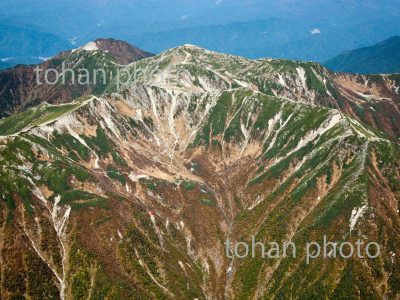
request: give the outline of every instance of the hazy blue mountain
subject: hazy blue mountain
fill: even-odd
[[[22,57],[52,56],[61,50],[79,46],[100,37],[111,37],[129,41],[147,50],[158,53],[171,47],[187,43],[195,44],[215,50],[255,58],[268,56],[319,61],[324,61],[346,50],[372,45],[391,36],[400,34],[400,0],[385,1],[371,0],[363,1],[353,0],[339,1],[335,0],[311,1],[288,0],[280,1],[253,0],[243,1],[211,0],[199,1],[177,0],[164,1],[160,0],[139,1],[135,0],[90,0],[83,2],[72,0],[55,1],[43,0],[32,2],[17,0],[10,2],[0,0],[2,9],[0,13],[0,24],[17,29],[9,31],[5,36],[0,36],[0,46],[8,54],[0,57]],[[39,40],[44,42],[38,45],[32,42],[32,32],[41,34]],[[47,54],[41,54],[45,47]],[[15,38],[19,43],[13,43]]]
[[[355,48],[371,45],[383,39],[400,33],[400,19],[385,20],[381,19],[371,19],[350,28],[346,25],[333,23],[325,21],[317,24],[313,21],[307,20],[301,21],[270,18],[271,19],[246,22],[237,22],[225,25],[215,25],[196,27],[153,33],[147,33],[129,37],[128,41],[154,53],[159,53],[165,49],[185,44],[193,44],[208,48],[216,51],[240,55],[250,58],[271,57],[301,60],[324,61],[342,52],[350,47]]]
[[[5,69],[9,67],[10,65],[8,63],[0,61],[0,70],[3,69]]]
[[[289,0],[250,0],[246,1],[232,0],[205,0],[199,1],[177,0],[150,0],[146,1],[130,0],[89,0],[84,2],[76,0],[64,0],[60,1],[42,0],[31,2],[24,0],[16,0],[9,2],[1,0],[2,10],[0,14],[0,23],[25,28],[32,28],[62,36],[76,36],[80,39],[87,38],[109,35],[128,35],[207,25],[226,24],[241,21],[245,22],[260,19],[267,19],[272,17],[316,22],[325,21],[347,24],[358,23],[373,18],[390,18],[399,16],[400,0],[369,0],[365,1],[351,0],[311,0],[307,1]]]
[[[71,48],[71,44],[65,39],[60,38],[55,35],[50,33],[4,25],[0,25],[0,57],[40,57],[51,56],[64,49]]]
[[[39,64],[43,62],[49,58],[47,57],[6,57],[4,58],[0,58],[0,70],[13,67],[13,66],[22,65],[30,65]]]
[[[325,65],[332,70],[356,73],[400,73],[400,36],[394,36],[375,45],[354,50],[347,51],[327,61]]]

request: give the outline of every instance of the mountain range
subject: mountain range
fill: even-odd
[[[0,59],[7,62],[12,66],[21,63],[27,64],[30,63],[38,63],[46,58],[54,55],[62,50],[71,48],[71,44],[67,40],[50,33],[27,28],[21,28],[8,25],[4,25],[0,23]],[[0,68],[8,67],[3,64]]]
[[[325,62],[324,65],[333,70],[337,71],[367,74],[379,74],[400,73],[400,36],[394,36],[375,45],[345,52]]]
[[[158,53],[183,44],[195,44],[215,51],[244,56],[248,58],[262,58],[269,57],[323,62],[347,50],[369,46],[400,33],[400,4],[399,0],[338,1],[334,0],[310,1],[284,0],[219,1],[214,0],[198,1],[171,0],[167,2],[158,0],[144,1],[131,0],[127,1],[91,0],[84,3],[76,0],[51,1],[41,0],[30,2],[17,0],[2,4],[0,15],[0,59],[18,57],[17,63],[28,63],[32,57],[52,57],[61,51],[83,45],[100,36],[107,36],[125,40],[151,52]]]
[[[12,66],[10,64],[6,62],[0,61],[0,71],[2,69],[6,69],[7,68]]]
[[[30,76],[7,88],[22,96],[13,98],[15,109],[0,121],[0,208],[1,298],[62,299],[358,299],[394,299],[400,295],[399,231],[400,169],[399,75],[356,75],[331,72],[317,63],[266,59],[255,60],[214,52],[192,45],[178,46],[155,56],[148,54],[118,63],[131,49],[120,41],[99,40],[72,52],[64,52],[48,64],[67,63],[71,68],[100,66],[149,73],[158,70],[153,76],[127,80],[119,87],[116,76],[99,88],[95,86],[83,91],[70,87],[59,89],[70,91],[67,97],[48,98],[45,92],[35,95],[34,78]],[[323,242],[324,237],[336,242],[374,241],[382,246],[379,258],[333,258],[334,252],[329,252],[329,259],[317,258],[307,264],[304,248],[307,241]],[[253,235],[259,242],[294,241],[298,247],[297,257],[231,259],[225,253],[225,240],[250,242]],[[2,93],[3,112],[12,104]],[[17,70],[0,73],[1,83],[5,75]]]
[[[259,20],[218,25],[200,26],[153,33],[149,32],[133,36],[125,35],[124,39],[138,45],[142,48],[149,49],[154,53],[158,53],[166,49],[187,43],[199,45],[208,49],[220,52],[243,56],[249,58],[263,58],[267,57],[274,58],[323,62],[350,48],[357,48],[374,44],[392,35],[399,34],[400,22],[398,18],[393,20],[375,19],[370,19],[364,23],[350,25],[346,22],[342,24],[331,21],[317,22],[313,20],[289,20],[275,17],[265,20]],[[356,26],[360,31],[349,30],[349,26]]]
[[[259,71],[259,75],[249,75],[246,80],[260,87],[261,91],[268,95],[288,98],[294,101],[300,101],[338,109],[361,121],[387,133],[395,137],[400,137],[400,127],[397,121],[400,117],[398,88],[399,75],[356,75],[335,73],[316,63],[274,59],[266,59],[261,61],[269,62],[265,68],[266,75]],[[3,88],[0,92],[0,118],[36,105],[44,101],[53,104],[69,102],[78,97],[92,94],[99,95],[108,91],[110,84],[115,84],[117,70],[125,68],[126,64],[151,56],[152,54],[132,46],[125,42],[112,39],[99,39],[87,45],[95,44],[96,50],[85,50],[85,46],[75,50],[62,52],[53,58],[39,65],[42,70],[40,77],[36,79],[35,66],[21,66],[0,72],[0,84]],[[92,74],[95,70],[104,69],[106,74],[114,74],[110,77],[102,79],[96,84],[91,83],[83,85],[73,84],[71,78],[66,78],[66,84],[46,84],[44,80],[45,71],[51,68],[55,68],[61,73],[63,64],[77,74],[80,68],[85,68]],[[303,88],[299,89],[298,82],[303,83]],[[37,84],[38,81],[44,84]]]

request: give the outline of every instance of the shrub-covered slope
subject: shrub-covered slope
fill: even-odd
[[[251,61],[213,53],[191,46],[185,46],[137,63],[147,71],[158,66],[162,72],[147,80],[128,81],[119,91],[112,82],[105,88],[108,94],[80,98],[70,104],[38,106],[0,121],[1,271],[0,298],[129,299],[226,299],[395,298],[400,294],[398,251],[399,247],[400,149],[395,139],[337,109],[315,105],[323,94],[329,96],[329,81],[319,78],[308,81],[318,66],[288,62]],[[322,241],[324,234],[330,241],[376,241],[382,246],[382,255],[376,259],[315,259],[307,266],[303,247],[307,241]],[[256,259],[229,259],[225,252],[225,240],[251,242],[252,235],[262,242],[295,241],[299,249],[296,258]],[[271,83],[276,81],[281,83],[279,88]],[[322,93],[315,93],[318,85]]]

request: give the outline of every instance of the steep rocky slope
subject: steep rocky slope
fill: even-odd
[[[353,101],[394,103],[392,98],[376,98],[384,93],[396,98],[396,85],[390,76],[363,84],[369,77],[348,78],[344,75],[335,75],[313,64],[278,61],[252,61],[210,52],[191,46],[184,46],[136,63],[144,70],[160,69],[154,76],[128,82],[118,90],[112,81],[104,89],[108,94],[78,98],[72,103],[57,105],[43,104],[0,121],[1,268],[1,299],[28,297],[32,299],[53,298],[76,299],[326,299],[375,299],[400,297],[399,235],[400,165],[400,148],[397,140],[363,123],[359,114],[350,109]],[[302,248],[307,241],[321,241],[325,234],[330,241],[376,241],[383,247],[378,259],[315,259],[307,266]],[[251,235],[263,242],[288,240],[296,242],[299,250],[296,259],[287,258],[265,259],[260,258],[230,259],[225,255],[225,240],[251,242]],[[334,101],[343,98],[333,94],[342,87],[349,94],[347,110],[320,106],[315,104],[343,108]],[[372,100],[356,96],[360,93],[375,92]]]
[[[167,51],[158,57],[146,70],[157,70],[169,64],[168,57],[172,51],[183,61],[187,59],[185,65],[190,67],[182,70],[191,72],[197,68],[212,69],[224,78],[231,81],[233,87],[237,86],[237,81],[244,82],[248,85],[255,85],[259,91],[267,95],[282,97],[292,100],[335,108],[356,119],[398,138],[400,137],[399,119],[400,115],[400,97],[399,93],[400,75],[357,75],[334,73],[315,63],[265,59],[261,60],[248,60],[243,58],[210,52],[200,48],[190,46]],[[0,116],[6,116],[39,104],[44,101],[51,103],[67,103],[79,96],[92,94],[99,95],[106,91],[116,91],[116,79],[121,77],[118,72],[124,73],[128,68],[130,77],[143,67],[139,63],[127,68],[124,64],[144,58],[150,55],[123,42],[109,39],[107,40],[98,40],[85,46],[78,51],[66,52],[40,66],[43,70],[54,68],[61,70],[62,64],[75,71],[76,77],[82,67],[89,71],[89,84],[78,84],[69,77],[59,78],[56,85],[50,84],[37,85],[37,80],[33,67],[20,67],[0,73],[0,100],[1,104]],[[99,72],[94,84],[95,70],[104,70],[106,75]],[[44,70],[38,81],[44,82]],[[122,82],[131,80],[123,78]]]
[[[220,54],[189,45],[182,48],[177,48],[166,52],[166,55],[160,55],[158,60],[154,60],[155,64],[168,65],[169,54],[173,53],[186,64],[180,68],[192,75],[204,74],[204,70],[212,70],[225,80],[230,82],[230,87],[237,87],[241,82],[248,86],[254,86],[261,92],[267,95],[275,96],[299,102],[313,104],[337,109],[354,118],[396,137],[400,137],[400,125],[398,121],[400,117],[400,96],[399,91],[400,75],[355,75],[340,73],[334,73],[324,68],[317,63],[267,59],[259,60],[249,60],[238,57]],[[153,70],[157,65],[152,65]]]
[[[63,52],[51,59],[37,66],[40,70],[39,72],[35,71],[36,66],[26,66],[22,65],[0,72],[0,117],[4,117],[37,105],[45,101],[51,103],[61,103],[70,102],[80,96],[95,94],[101,94],[108,80],[107,76],[114,76],[118,67],[152,56],[152,54],[141,50],[123,41],[111,39],[98,39],[80,48]],[[79,69],[87,69],[90,83],[78,84]],[[49,72],[46,80],[46,70],[55,69],[60,76],[58,81],[54,72]],[[65,72],[65,77],[62,76],[64,70],[72,70],[74,73],[70,71]],[[95,81],[95,71],[97,76]],[[104,70],[104,73],[99,71]]]

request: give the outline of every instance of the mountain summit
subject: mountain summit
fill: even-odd
[[[142,50],[124,41],[109,38],[105,39],[98,39],[94,41],[88,43],[84,46],[80,48],[71,51],[82,50],[97,50],[105,52],[109,54],[114,58],[117,63],[124,65],[149,57],[153,56],[153,54]]]
[[[103,92],[107,83],[106,79],[83,85],[73,84],[69,81],[65,84],[47,84],[43,79],[45,72],[50,69],[56,69],[58,74],[62,74],[62,65],[78,74],[80,69],[84,69],[91,73],[95,72],[95,70],[103,70],[109,74],[115,75],[117,68],[121,68],[125,65],[153,56],[151,54],[127,43],[119,40],[111,39],[97,39],[79,48],[62,52],[50,59],[38,65],[33,65],[27,66],[21,65],[0,72],[0,118],[16,112],[21,111],[45,101],[51,103],[60,103],[73,101],[76,97],[92,94],[99,94]],[[41,71],[38,78],[35,70],[37,66]]]

